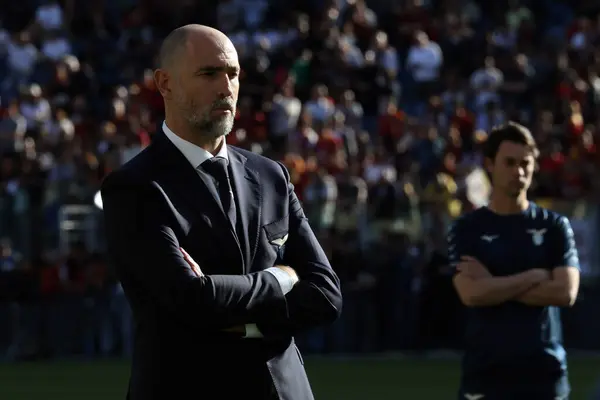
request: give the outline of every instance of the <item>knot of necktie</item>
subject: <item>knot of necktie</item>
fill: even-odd
[[[219,183],[223,183],[225,179],[228,180],[228,174],[227,170],[228,160],[223,157],[212,157],[201,164],[204,170],[216,179]]]

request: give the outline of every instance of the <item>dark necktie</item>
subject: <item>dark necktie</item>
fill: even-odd
[[[223,209],[228,217],[235,231],[236,226],[236,208],[232,189],[229,178],[227,166],[229,161],[223,157],[214,157],[200,164],[204,170],[216,180],[217,184],[217,190]]]

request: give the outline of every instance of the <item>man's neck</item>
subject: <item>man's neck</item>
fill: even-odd
[[[490,201],[488,208],[492,211],[497,214],[503,215],[518,214],[526,210],[529,206],[529,202],[526,196],[526,193],[521,194],[516,198],[511,198],[500,194],[496,194],[492,193]]]
[[[215,155],[220,151],[222,146],[225,142],[224,136],[220,136],[216,138],[207,140],[201,140],[198,134],[195,134],[189,130],[189,127],[185,126],[185,124],[178,123],[170,119],[166,118],[165,123],[170,130],[177,135],[183,139]]]

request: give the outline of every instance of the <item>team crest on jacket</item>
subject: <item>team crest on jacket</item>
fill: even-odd
[[[537,246],[539,246],[543,244],[544,240],[544,234],[546,233],[547,229],[538,229],[540,230],[534,229],[530,229],[526,231],[528,232],[527,233],[531,234],[533,243]]]

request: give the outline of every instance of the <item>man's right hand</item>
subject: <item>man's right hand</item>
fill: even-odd
[[[300,279],[299,278],[295,270],[292,268],[288,266],[280,265],[273,266],[287,273],[292,278],[294,282],[296,282]]]

